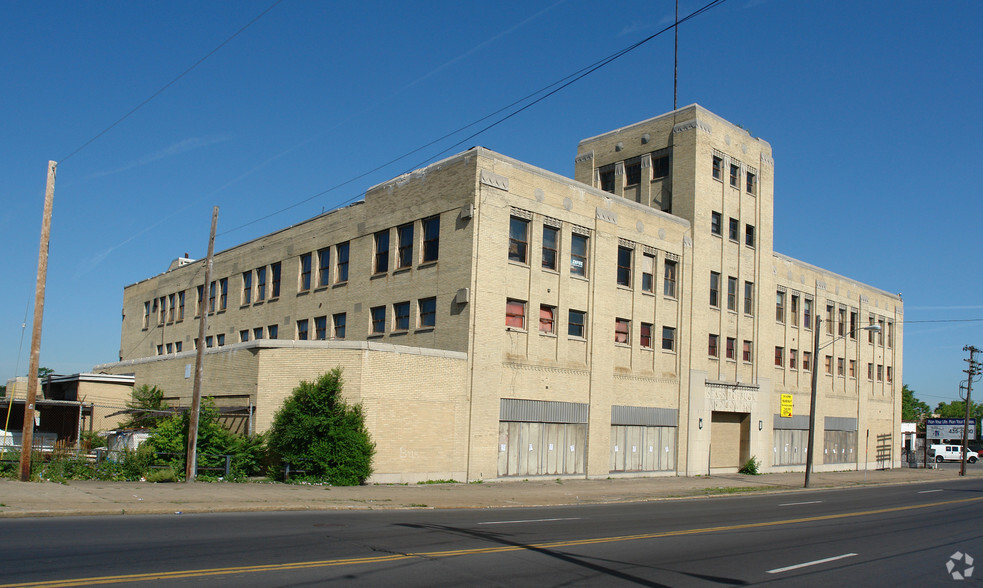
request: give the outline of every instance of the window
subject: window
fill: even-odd
[[[868,363],[867,372],[867,379],[869,380],[873,380],[873,363]]]
[[[745,244],[750,247],[755,247],[755,226],[746,223],[745,228]]]
[[[668,351],[675,351],[675,328],[669,327],[664,326],[662,330],[662,349]]]
[[[709,303],[711,307],[719,308],[720,273],[710,271]]]
[[[784,348],[776,345],[775,350],[775,355],[774,360],[776,366],[780,367],[784,366]]]
[[[834,306],[830,304],[827,304],[826,309],[826,333],[832,335],[834,332],[834,326],[835,322],[834,315]]]
[[[675,298],[676,296],[676,261],[666,260],[664,270],[664,295],[668,297]]]
[[[219,334],[216,336],[216,340],[217,346],[221,347],[225,345],[225,335],[223,334]]]
[[[423,240],[422,262],[425,263],[437,261],[439,257],[439,246],[440,216],[434,216],[422,220]]]
[[[726,340],[726,346],[725,351],[726,355],[726,359],[732,360],[736,360],[736,339],[729,336]]]
[[[389,249],[389,235],[390,231],[388,230],[376,232],[374,236],[375,248],[373,273],[388,273]]]
[[[307,319],[297,320],[297,339],[302,341],[304,340],[308,340],[309,336],[309,324]]]
[[[730,185],[735,188],[739,188],[740,186],[739,181],[740,169],[738,165],[730,164]]]
[[[215,345],[214,344],[213,336],[206,336],[206,348],[211,348]]]
[[[346,313],[337,313],[332,316],[333,330],[333,339],[344,339],[346,335]]]
[[[637,161],[625,165],[626,185],[633,186],[641,183],[641,163]]]
[[[850,328],[849,335],[851,339],[856,339],[857,335],[858,317],[858,312],[850,312]]]
[[[846,325],[846,308],[838,308],[838,316],[837,335],[841,336],[841,337],[845,335]]]
[[[180,321],[184,319],[185,313],[185,292],[181,290],[178,294],[178,311],[177,320]]]
[[[266,266],[254,270],[256,271],[256,301],[261,302],[265,300],[266,296]]]
[[[715,334],[709,334],[708,341],[708,353],[709,357],[715,358],[719,357],[719,336]]]
[[[413,250],[414,228],[413,223],[408,223],[397,228],[398,247],[397,256],[397,269],[411,267],[413,262]]]
[[[251,303],[252,297],[252,271],[247,271],[242,274],[242,305],[247,305]]]
[[[209,286],[209,296],[208,313],[215,313],[216,302],[217,288],[217,282],[212,281]]]
[[[410,305],[409,301],[402,302],[393,304],[394,318],[393,331],[405,331],[409,329],[410,319]]]
[[[315,338],[318,340],[327,340],[327,316],[321,316],[319,317],[315,317],[314,321],[315,331]]]
[[[164,346],[160,344],[158,344],[157,346],[156,344],[156,349],[157,355],[163,355],[164,353]]]
[[[575,234],[571,234],[571,264],[570,271],[572,275],[576,275],[586,277],[587,273],[588,237],[583,235]]]
[[[802,358],[802,369],[806,371],[811,371],[812,367],[812,352],[808,351],[803,351]]]
[[[249,331],[250,330],[246,329],[244,330],[240,330],[239,333],[240,342],[248,342],[249,340]]]
[[[274,324],[267,327],[268,339],[274,340],[278,339],[278,325]]]
[[[722,180],[722,172],[723,162],[722,158],[713,155],[712,162],[712,177],[718,180]]]
[[[203,306],[203,295],[204,285],[200,286],[197,286],[197,295],[195,313],[195,317],[200,316]]]
[[[557,270],[557,254],[558,228],[543,225],[543,232],[542,259],[542,266],[544,269]]]
[[[436,299],[434,296],[418,300],[419,326],[422,327],[435,327],[436,303]]]
[[[228,295],[228,278],[223,278],[219,280],[219,310],[223,311],[227,309]]]
[[[893,348],[894,332],[894,322],[887,322],[887,348]]]
[[[644,252],[642,260],[642,291],[650,293],[654,293],[654,278],[655,256]]]
[[[555,334],[555,314],[556,310],[555,307],[545,305],[541,305],[540,312],[539,329],[540,333],[551,334]]]
[[[793,294],[790,299],[790,317],[791,319],[790,324],[795,327],[799,326],[798,320],[799,296]]]
[[[170,354],[171,352],[172,354],[173,348],[172,343],[167,343],[166,346],[166,353]]]
[[[317,251],[318,259],[318,286],[321,287],[328,286],[330,282],[330,247],[325,247]]]
[[[600,186],[601,190],[613,193],[615,192],[615,175],[613,166],[599,170],[599,176]]]
[[[722,235],[722,217],[721,213],[712,210],[711,215],[711,233],[715,235]]]
[[[740,223],[737,219],[733,218],[729,218],[729,239],[735,242],[739,240],[739,235]]]
[[[670,171],[670,160],[668,155],[665,156],[652,158],[652,166],[653,178],[656,179],[668,176]]]
[[[183,343],[179,341],[174,343],[175,348],[175,352],[178,353],[182,352]]]
[[[797,369],[797,350],[793,349],[789,349],[789,367],[794,370]]]
[[[837,375],[842,377],[844,374],[844,358],[840,357],[838,358],[837,359]]]
[[[160,297],[159,300],[155,298],[155,305],[157,320],[158,325],[164,325],[166,317],[166,297]]]
[[[832,356],[830,355],[826,355],[824,360],[825,372],[830,375],[832,375]]]
[[[257,327],[253,329],[253,339],[255,340],[259,340],[263,338],[263,327]]]
[[[745,281],[744,286],[744,313],[747,315],[753,315],[753,302],[754,298],[753,294],[754,290],[753,286],[753,282]]]
[[[371,319],[371,334],[381,334],[385,333],[386,325],[386,307],[384,306],[372,307],[370,311]]]
[[[339,243],[336,247],[336,255],[337,259],[336,266],[337,276],[336,274],[337,283],[344,283],[348,281],[349,273],[349,242]]]
[[[173,322],[175,318],[176,302],[176,294],[170,294],[168,297],[168,322]]]
[[[653,347],[652,340],[652,324],[643,322],[640,326],[640,347],[645,348],[651,349]]]
[[[280,293],[281,269],[281,263],[279,262],[271,264],[271,298],[275,298],[279,297]]]
[[[887,366],[886,371],[886,381],[890,384],[893,380],[893,371],[892,366]]]
[[[882,383],[883,379],[883,367],[885,367],[881,364],[879,364],[878,363],[876,372],[877,376],[877,381]]]
[[[748,340],[744,340],[743,343],[742,354],[742,358],[744,362],[752,362],[752,342]]]
[[[627,247],[619,246],[617,260],[617,283],[622,286],[631,287],[631,270],[633,250]]]
[[[878,345],[883,347],[885,343],[885,335],[886,327],[884,318],[878,321],[879,330],[877,331]]]
[[[585,338],[585,324],[586,314],[585,312],[571,309],[568,314],[568,335],[574,337]]]
[[[728,277],[727,309],[733,311],[737,310],[737,278],[733,277]]]
[[[615,343],[626,345],[630,344],[630,322],[628,319],[616,318],[615,323]]]
[[[756,193],[756,175],[749,171],[746,174],[746,193],[753,195]]]
[[[803,299],[803,324],[804,328],[808,329],[812,329],[813,325],[813,317],[812,313],[813,301],[809,299]]]
[[[508,257],[509,261],[515,261],[521,263],[527,263],[528,229],[529,221],[524,219],[512,216],[510,220],[509,244]]]
[[[300,272],[299,291],[304,292],[310,290],[311,286],[312,270],[312,253],[308,253],[300,255]]]
[[[520,300],[508,299],[506,309],[506,327],[521,330],[525,330],[525,312],[526,302]]]

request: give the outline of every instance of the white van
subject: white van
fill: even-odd
[[[929,450],[929,458],[940,463],[944,461],[960,461],[962,452],[966,450],[960,445],[932,444]],[[972,464],[978,460],[978,454],[973,451],[966,451],[967,461]]]

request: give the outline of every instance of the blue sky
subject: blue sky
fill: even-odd
[[[47,160],[59,161],[40,364],[65,374],[117,359],[123,286],[164,271],[174,257],[204,257],[212,205],[220,206],[218,250],[306,219],[359,197],[367,187],[426,163],[447,148],[452,154],[477,144],[570,177],[578,140],[672,110],[672,35],[666,33],[492,129],[454,148],[468,133],[456,135],[374,172],[370,171],[661,30],[671,22],[673,1],[382,2],[337,3],[284,0],[129,117],[85,145],[271,7],[274,1],[196,2],[8,2],[0,4],[0,185],[2,241],[7,265],[0,287],[0,379],[27,372],[31,317]],[[679,105],[698,103],[772,143],[775,159],[775,250],[904,296],[904,381],[931,405],[956,398],[967,343],[983,346],[982,307],[980,270],[981,158],[983,75],[983,3],[975,1],[923,2],[730,0],[680,26]],[[680,0],[680,15],[699,9],[705,1]]]

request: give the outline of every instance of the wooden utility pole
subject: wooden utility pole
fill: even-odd
[[[980,372],[980,367],[975,359],[975,354],[981,351],[970,344],[963,348],[964,351],[969,351],[970,357],[966,360],[969,365],[965,372],[968,376],[966,386],[966,406],[963,435],[962,442],[960,476],[965,476],[966,459],[968,450],[968,434],[971,411],[971,392],[973,380]]]
[[[197,341],[195,375],[193,387],[192,405],[189,422],[186,465],[186,483],[194,482],[196,475],[196,449],[201,397],[201,390],[203,375],[203,355],[205,347],[205,338],[208,310],[206,298],[210,284],[215,237],[219,207],[214,206],[205,266],[204,285],[202,289],[202,302],[200,311],[199,332]]]
[[[678,80],[678,23],[679,25],[678,16],[678,0],[675,1],[674,41],[674,91],[673,110],[677,110]]]
[[[51,219],[57,163],[49,160],[39,251],[32,335],[28,376],[28,391],[25,403],[20,462],[20,481],[30,481],[31,453],[33,446],[34,408],[39,384],[38,375],[43,313],[44,304]]]

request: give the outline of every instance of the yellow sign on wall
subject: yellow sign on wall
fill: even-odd
[[[781,417],[793,417],[793,394],[781,394],[781,408],[780,413]]]

